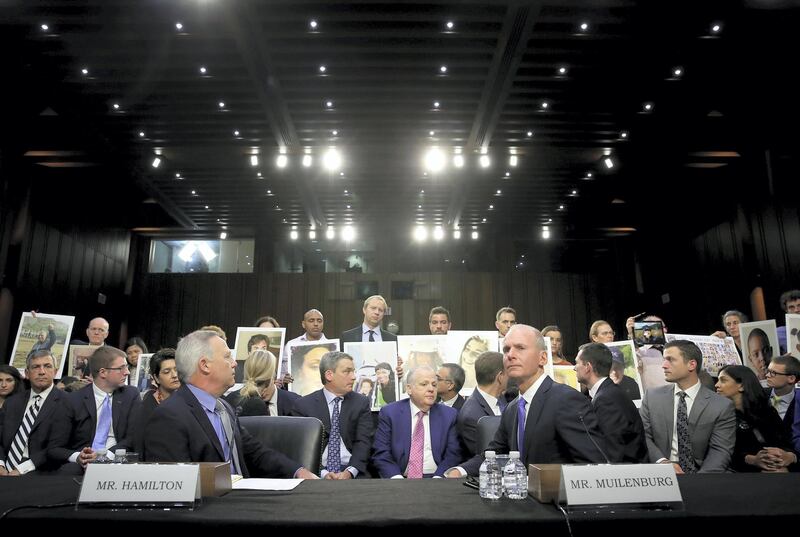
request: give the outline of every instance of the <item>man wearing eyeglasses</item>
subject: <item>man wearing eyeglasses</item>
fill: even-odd
[[[7,400],[0,413],[0,476],[8,475],[12,476],[35,472],[39,474],[55,472],[66,462],[66,457],[59,458],[51,449],[67,445],[70,433],[66,398],[66,393],[54,388],[53,382],[56,371],[56,362],[49,350],[37,350],[27,357],[25,374],[30,383],[31,388],[14,395]]]
[[[451,363],[447,363],[440,367],[436,373],[437,385],[437,393],[439,402],[456,410],[460,410],[467,399],[459,393],[465,381],[465,372],[463,368],[457,364]]]
[[[800,360],[789,354],[773,358],[766,370],[766,379],[769,387],[765,389],[770,399],[770,403],[777,411],[784,423],[784,430],[788,438],[791,438],[791,430],[795,415],[795,401],[800,391],[795,389],[795,385],[800,379]]]
[[[91,384],[72,394],[71,404],[73,416],[71,441],[72,453],[69,457],[69,461],[79,464],[82,468],[97,458],[97,451],[103,449],[107,450],[109,458],[113,458],[114,450],[119,449],[133,450],[135,434],[134,428],[141,403],[137,389],[127,385],[129,372],[125,351],[106,345],[96,349],[89,359],[89,366],[94,380]]]

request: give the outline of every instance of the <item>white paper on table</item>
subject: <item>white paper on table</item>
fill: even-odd
[[[236,481],[232,485],[232,490],[254,490],[277,491],[286,491],[293,490],[304,480],[300,479],[278,479],[256,478],[249,478]]]

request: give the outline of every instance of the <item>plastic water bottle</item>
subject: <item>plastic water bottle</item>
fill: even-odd
[[[493,500],[498,500],[502,495],[502,488],[499,465],[496,460],[496,453],[493,451],[486,451],[484,461],[480,468],[480,487],[479,491],[481,498]]]
[[[112,462],[107,456],[107,449],[97,449],[96,452],[96,457],[93,463],[96,464],[108,464]]]
[[[519,500],[526,499],[528,495],[527,473],[524,466],[520,460],[518,451],[511,451],[509,454],[509,460],[503,471],[503,488],[506,495],[509,499]]]
[[[114,453],[114,458],[113,462],[116,464],[125,464],[128,462],[127,457],[127,449],[117,449]]]

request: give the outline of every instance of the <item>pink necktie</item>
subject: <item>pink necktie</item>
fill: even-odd
[[[423,477],[423,468],[424,450],[425,432],[423,419],[427,412],[419,411],[417,414],[417,419],[412,436],[411,447],[407,469],[407,478],[412,479],[418,479]]]

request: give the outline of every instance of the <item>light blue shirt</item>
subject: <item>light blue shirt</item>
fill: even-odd
[[[370,342],[370,332],[371,330],[374,334],[373,338],[374,342],[382,342],[381,330],[380,326],[373,329],[367,325],[362,323],[362,342]]]

